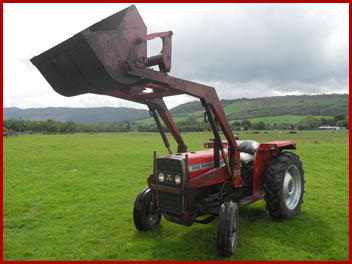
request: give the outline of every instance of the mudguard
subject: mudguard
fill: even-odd
[[[253,193],[252,202],[262,199],[263,193],[264,192],[263,187],[263,181],[264,173],[268,166],[271,159],[279,153],[284,149],[296,149],[296,143],[289,141],[273,141],[261,144],[260,144],[258,149],[256,155],[254,166],[253,185]]]

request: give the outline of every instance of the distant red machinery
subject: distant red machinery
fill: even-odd
[[[88,93],[108,95],[147,105],[156,123],[169,154],[158,158],[154,152],[154,169],[147,181],[149,187],[140,192],[135,202],[134,211],[134,220],[137,230],[148,231],[159,225],[162,214],[166,220],[189,226],[195,222],[205,224],[210,222],[218,216],[217,251],[220,256],[232,256],[237,245],[239,217],[237,203],[244,204],[252,203],[264,197],[269,214],[276,219],[288,219],[298,215],[303,200],[304,188],[304,171],[298,155],[283,150],[296,148],[295,143],[288,141],[277,141],[260,144],[254,141],[235,140],[220,101],[214,88],[174,77],[168,74],[171,68],[171,47],[172,31],[148,34],[146,27],[135,6],[133,5],[95,24],[42,54],[30,60],[39,70],[56,92],[65,96],[73,96]],[[164,102],[163,97],[186,94],[199,98],[205,110],[204,116],[213,131],[214,138],[203,145],[209,149],[195,152],[187,152],[187,148]],[[147,41],[155,38],[161,38],[163,45],[160,54],[147,58]],[[169,142],[160,121],[159,115],[178,145],[176,154],[172,152]],[[226,140],[221,139],[218,127],[222,130]],[[200,220],[196,219],[204,214],[210,217]],[[149,68],[158,65],[159,71]]]

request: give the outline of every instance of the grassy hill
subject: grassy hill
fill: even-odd
[[[246,119],[255,122],[263,121],[270,124],[289,123],[295,124],[304,118],[308,114],[318,117],[330,118],[338,114],[344,114],[348,115],[349,105],[349,99],[348,94],[333,94],[331,95],[315,95],[268,97],[249,99],[245,98],[228,100],[221,100],[225,112],[230,122]],[[92,124],[97,124],[102,121],[106,124],[127,120],[138,120],[137,124],[154,124],[154,120],[150,118],[148,110],[121,107],[121,108],[106,107],[94,108],[73,108],[57,107],[41,108],[21,109],[13,107],[3,109],[3,120],[14,119],[18,119],[34,121],[44,121],[50,119],[63,122],[71,120],[79,124],[89,123]],[[192,117],[199,121],[203,121],[203,114],[204,110],[199,101],[195,101],[176,106],[170,110],[175,122],[180,122]]]
[[[263,121],[266,123],[278,123],[285,122],[296,123],[303,119],[305,115],[310,115],[328,118],[340,114],[348,114],[349,106],[349,99],[348,94],[333,94],[331,95],[312,95],[290,96],[265,97],[261,98],[249,99],[245,98],[229,100],[221,100],[225,112],[229,120],[231,121],[247,119],[254,122]],[[200,102],[195,101],[180,105],[170,110],[170,112],[174,118],[175,122],[182,121],[192,116],[199,120],[203,119],[203,108]],[[146,124],[153,123],[152,117],[138,121]]]
[[[89,123],[93,124],[97,124],[102,121],[108,124],[113,122],[117,122],[125,120],[134,120],[142,118],[149,116],[149,111],[147,110],[121,107],[117,108],[113,107],[85,108],[75,108],[59,107],[37,108],[22,109],[14,107],[8,108],[3,108],[3,120],[14,119],[18,119],[20,116],[22,120],[39,121],[44,121],[50,119],[62,122],[66,121],[71,120],[79,124]]]

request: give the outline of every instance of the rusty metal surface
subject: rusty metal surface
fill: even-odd
[[[179,189],[172,187],[166,186],[155,184],[149,183],[149,187],[153,190],[167,192],[169,193],[182,194],[184,193],[184,190],[183,189]]]
[[[163,140],[164,144],[168,150],[169,154],[172,154],[172,149],[171,151],[170,145],[163,128],[161,124],[160,120],[157,113],[154,109],[150,108],[150,111],[159,130],[161,136]]]
[[[97,23],[82,31],[65,41],[43,53],[31,59],[31,61],[38,69],[57,93],[66,96],[72,96],[87,93],[103,94],[108,91],[119,89],[123,90],[128,86],[137,84],[139,79],[126,73],[124,63],[128,58],[131,49],[136,46],[137,40],[146,36],[147,29],[135,6],[133,5]],[[146,42],[141,42],[134,54],[139,57],[146,57]]]
[[[148,105],[150,109],[155,109],[161,117],[163,121],[167,127],[174,138],[178,145],[178,149],[177,150],[178,153],[186,152],[187,150],[187,146],[184,142],[178,129],[166,105],[165,104],[163,99],[158,97],[151,100],[149,101]],[[168,147],[166,144],[164,145]],[[161,132],[160,128],[159,131]]]
[[[228,176],[227,169],[225,165],[222,166],[217,168],[215,168],[209,171],[194,178],[189,180],[187,187],[190,188],[200,188],[216,184],[222,183],[226,181],[228,181]]]
[[[144,37],[145,40],[151,40],[157,37],[161,37],[163,43],[161,53],[155,56],[149,57],[146,60],[146,66],[148,67],[152,66],[157,65],[159,66],[159,70],[163,72],[169,72],[171,69],[171,50],[172,52],[171,43],[172,30],[167,32],[156,33],[150,34]]]
[[[267,142],[260,145],[257,151],[254,166],[253,185],[253,189],[252,202],[262,199],[263,191],[264,193],[263,187],[264,173],[268,166],[271,159],[284,149],[295,149],[297,145],[293,142],[289,141],[275,141],[271,142]]]

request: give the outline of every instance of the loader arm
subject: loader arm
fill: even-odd
[[[220,137],[217,131],[217,126],[211,122],[211,116],[212,114],[219,125],[229,143],[229,159],[228,163],[230,176],[231,178],[234,170],[234,166],[239,163],[239,154],[236,160],[235,150],[237,146],[235,139],[215,89],[212,87],[196,83],[173,77],[166,73],[148,69],[140,69],[130,66],[128,72],[130,74],[145,80],[149,80],[151,83],[146,85],[147,88],[156,87],[152,84],[158,84],[159,86],[156,92],[148,93],[148,99],[136,95],[135,99],[149,105],[151,101],[154,106],[156,101],[159,110],[158,112],[166,125],[178,144],[178,152],[185,152],[187,148],[182,145],[183,141],[179,132],[167,108],[162,99],[162,97],[169,96],[164,94],[169,93],[172,95],[177,94],[186,94],[200,99],[205,108],[210,121],[215,138],[218,143],[219,150],[223,149]],[[160,89],[161,89],[164,96],[160,97]]]
[[[188,81],[171,76],[167,73],[153,70],[148,68],[142,69],[135,67],[130,64],[126,69],[128,74],[139,78],[145,81],[144,87],[151,89],[153,92],[124,95],[119,91],[109,91],[108,95],[126,99],[132,101],[146,104],[149,108],[154,118],[163,139],[165,146],[171,154],[170,145],[158,120],[157,114],[159,114],[178,145],[178,152],[186,152],[187,148],[169,112],[167,107],[164,102],[163,97],[181,94],[186,94],[200,99],[207,113],[214,135],[217,146],[214,151],[223,151],[222,141],[218,132],[216,122],[221,128],[225,137],[229,143],[229,160],[227,161],[225,155],[225,164],[228,168],[229,179],[232,179],[234,170],[239,174],[239,152],[236,153],[237,145],[233,134],[220,101],[217,95],[216,90],[212,87]]]
[[[177,153],[187,152],[187,147],[163,100],[164,97],[185,94],[199,98],[204,108],[214,135],[214,168],[220,168],[220,152],[224,160],[227,171],[228,180],[237,186],[241,186],[240,165],[240,157],[235,140],[220,101],[214,88],[197,83],[170,76],[171,63],[172,31],[147,34],[147,29],[135,6],[133,5],[103,20],[80,32],[62,43],[31,59],[31,61],[48,81],[55,91],[65,96],[73,96],[88,93],[107,95],[147,105],[156,123],[164,143],[170,154],[172,153],[171,147],[159,118],[161,118],[177,143]],[[155,56],[147,57],[147,41],[156,38],[160,38],[162,42],[162,50]],[[228,160],[225,154],[218,128],[218,124],[223,132],[228,142]],[[159,70],[152,69],[153,66],[157,66]]]

